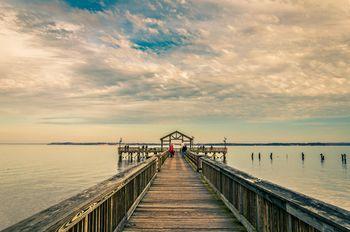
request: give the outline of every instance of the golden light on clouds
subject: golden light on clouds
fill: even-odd
[[[124,133],[137,141],[136,127],[155,135],[170,129],[180,127],[198,132],[203,139],[209,139],[205,128],[210,127],[215,135],[226,134],[234,137],[242,135],[241,140],[274,140],[279,138],[263,134],[266,130],[281,133],[280,128],[291,131],[291,135],[285,139],[318,140],[350,140],[350,135],[345,132],[350,126],[350,4],[348,0],[260,1],[221,0],[189,1],[145,1],[141,3],[110,1],[85,2],[64,0],[44,2],[18,0],[14,1],[6,0],[0,3],[0,122],[2,128],[0,141],[48,141],[64,139],[64,131],[70,131],[68,139],[79,140],[111,140]],[[82,137],[72,135],[73,131]]]

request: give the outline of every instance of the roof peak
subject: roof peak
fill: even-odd
[[[192,140],[195,138],[193,136],[189,136],[183,133],[178,130],[176,130],[166,135],[159,139],[161,140],[166,139],[164,138],[171,137],[172,135],[176,135],[178,134],[183,137],[187,137],[185,138]],[[177,135],[176,137],[178,137]]]

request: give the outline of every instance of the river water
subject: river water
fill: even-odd
[[[128,166],[127,162],[118,163],[117,150],[115,146],[59,146],[37,145],[0,145],[0,230],[80,192],[85,189],[114,175]],[[300,147],[296,146],[286,147],[272,147],[245,146],[241,147],[229,147],[229,153],[227,157],[227,164],[260,178],[268,180],[294,190],[346,209],[350,210],[350,174],[349,170],[350,156],[350,147]],[[348,153],[348,165],[341,164],[340,153]],[[325,156],[325,161],[321,163],[319,155],[321,151]],[[301,152],[305,152],[305,161],[301,161]],[[262,153],[260,163],[257,156],[258,151]],[[269,157],[270,152],[274,152],[272,162]],[[254,161],[251,160],[251,152],[255,153]]]

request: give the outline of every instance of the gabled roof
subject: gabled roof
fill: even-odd
[[[176,130],[176,131],[173,132],[166,135],[159,139],[162,140],[166,138],[171,136],[172,135],[177,133],[184,137],[188,138],[189,140],[193,140],[194,137],[193,137],[186,135],[183,133]]]

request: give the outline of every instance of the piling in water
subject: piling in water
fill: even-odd
[[[325,155],[324,157],[323,153],[320,154],[321,161],[322,163],[325,159]]]
[[[341,154],[341,157],[342,163],[346,164],[347,160],[346,159],[346,154]]]

